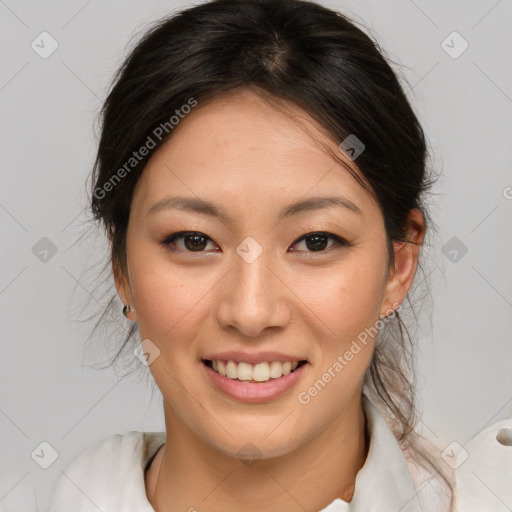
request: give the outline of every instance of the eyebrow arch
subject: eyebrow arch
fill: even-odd
[[[230,221],[229,217],[221,208],[210,202],[198,198],[184,197],[171,197],[158,202],[151,207],[147,214],[148,216],[167,209],[176,209],[193,212],[213,217],[217,217],[225,221]],[[279,221],[306,211],[318,210],[330,207],[342,207],[358,214],[362,214],[361,209],[351,201],[344,197],[336,196],[319,196],[302,200],[285,206],[280,212],[278,216]]]

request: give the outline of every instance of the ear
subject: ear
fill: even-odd
[[[415,243],[393,241],[395,260],[395,264],[389,271],[389,275],[381,305],[381,317],[390,315],[392,311],[397,309],[397,305],[403,302],[413,282],[417,267],[421,246],[423,242],[425,234],[425,226],[422,214],[418,209],[412,209],[408,215],[406,233],[409,239]]]
[[[124,306],[125,305],[131,305],[131,310],[128,314],[129,319],[135,322],[136,320],[136,314],[133,300],[133,296],[129,278],[120,268],[113,264],[112,267],[115,285],[119,296]]]

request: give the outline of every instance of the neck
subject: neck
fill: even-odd
[[[268,512],[320,510],[337,498],[349,502],[353,495],[356,475],[366,460],[368,449],[368,442],[365,417],[360,398],[357,394],[339,416],[321,433],[298,448],[282,456],[269,459],[257,459],[251,464],[226,455],[200,439],[174,415],[172,409],[164,404],[167,434],[166,444],[159,451],[145,475],[146,491],[149,500],[156,512],[174,512],[185,510],[207,512],[232,512],[242,510],[254,512],[264,509]]]

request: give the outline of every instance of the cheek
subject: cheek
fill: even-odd
[[[374,323],[379,317],[383,286],[384,271],[381,262],[374,258],[365,258],[354,253],[353,257],[347,258],[337,266],[323,272],[312,271],[310,278],[306,275],[300,281],[300,291],[298,295],[304,298],[304,302],[314,313],[323,325],[329,347],[334,350],[340,350],[366,328]]]
[[[194,308],[200,308],[200,299],[203,294],[203,286],[193,282],[187,282],[179,272],[159,271],[157,267],[153,267],[152,270],[145,269],[138,279],[134,280],[134,288],[136,292],[135,300],[139,329],[142,336],[156,339],[165,344],[173,339],[179,339],[177,334],[188,328],[194,320]]]
[[[149,338],[155,342],[165,354],[171,354],[167,359],[175,361],[178,351],[186,351],[189,357],[198,351],[196,343],[200,338],[200,333],[208,316],[208,307],[211,307],[211,296],[217,286],[221,286],[219,280],[220,276],[205,265],[181,265],[173,264],[163,250],[145,247],[133,248],[130,271],[137,321],[141,339]]]
[[[308,289],[306,302],[321,321],[323,333],[316,333],[319,340],[315,360],[308,378],[297,392],[298,409],[307,415],[299,415],[303,421],[309,424],[309,434],[326,423],[330,423],[342,407],[358,396],[364,376],[372,358],[375,338],[378,332],[375,326],[379,317],[383,278],[382,268],[377,262],[358,258],[357,262],[345,261],[338,271],[315,281],[303,283],[304,294]]]
[[[316,274],[316,278],[303,281],[301,286],[305,297],[304,301],[319,320],[320,331],[315,333],[318,342],[310,375],[298,393],[297,400],[308,412],[312,422],[318,424],[332,419],[332,415],[336,415],[340,405],[346,403],[358,391],[372,357],[375,340],[378,333],[376,323],[379,318],[381,300],[385,272],[384,268],[385,260],[371,254],[367,256],[360,252],[347,257],[337,268],[321,274]]]

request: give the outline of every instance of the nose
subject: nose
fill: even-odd
[[[290,303],[290,292],[280,276],[278,271],[264,252],[256,260],[249,263],[237,255],[234,259],[234,268],[224,277],[221,289],[221,295],[216,302],[217,304],[216,313],[217,321],[221,328],[229,330],[237,330],[241,336],[253,338],[263,336],[266,329],[285,327],[291,318]]]

